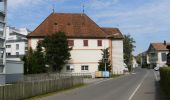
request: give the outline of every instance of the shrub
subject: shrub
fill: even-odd
[[[165,94],[167,98],[167,100],[170,100],[170,67],[163,67],[161,68],[160,69],[160,81],[161,87]]]

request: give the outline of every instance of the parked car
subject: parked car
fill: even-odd
[[[157,66],[153,69],[156,71],[159,71],[159,68],[161,67]]]
[[[123,70],[124,72],[128,72],[128,68],[126,64],[124,62],[124,69]]]

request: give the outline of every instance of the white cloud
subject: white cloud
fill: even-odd
[[[48,1],[46,0],[8,0],[8,7],[12,9],[16,9],[22,7],[27,7],[33,5],[41,4],[45,1]]]
[[[128,32],[141,33],[156,33],[164,31],[166,31],[170,30],[170,13],[168,13],[170,8],[170,4],[169,0],[158,0],[151,3],[146,4],[145,6],[138,7],[137,9],[131,10],[126,9],[121,11],[111,10],[104,11],[104,10],[99,13],[94,14],[93,17],[99,21],[100,25],[111,25],[120,24],[120,27],[124,29],[124,30]]]
[[[119,0],[91,0],[88,2],[86,2],[86,4],[89,8],[96,9],[103,9],[103,8],[112,6],[117,3],[118,3]]]

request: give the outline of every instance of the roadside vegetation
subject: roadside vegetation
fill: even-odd
[[[167,99],[168,100],[170,100],[170,67],[161,67],[160,70],[160,84],[163,91]]]
[[[24,61],[24,74],[35,74],[47,72],[59,72],[61,71],[63,67],[67,62],[70,58],[70,54],[71,48],[69,48],[67,38],[64,32],[58,32],[48,36],[43,40],[38,42],[38,44],[36,48],[36,50],[32,50],[32,48],[29,48],[28,53],[24,56],[22,60]]]
[[[129,72],[133,71],[132,70],[132,64],[133,56],[132,52],[134,51],[135,45],[134,46],[135,41],[134,38],[130,37],[132,36],[128,34],[129,35],[124,35],[123,46],[124,57],[124,61],[128,68]]]

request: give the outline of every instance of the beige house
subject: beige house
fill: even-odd
[[[163,42],[165,43],[151,43],[147,52],[149,62],[147,63],[150,64],[150,68],[152,68],[157,67],[155,66],[161,67],[166,65],[167,58],[168,50],[166,47],[168,46],[166,45],[170,45],[170,43],[169,43]]]
[[[124,69],[123,62],[123,36],[119,29],[117,28],[104,28],[100,27],[92,20],[85,14],[77,13],[52,13],[31,33],[27,36],[28,38],[28,45],[34,49],[35,49],[38,41],[44,39],[44,37],[53,33],[61,31],[65,33],[68,38],[68,41],[69,45],[73,47],[71,53],[71,59],[68,64],[67,64],[63,70],[63,72],[74,73],[90,73],[92,74],[98,71],[98,65],[99,59],[100,61],[102,57],[101,53],[102,55],[101,49],[108,48],[109,48],[109,52],[111,56],[110,59],[112,66],[112,71],[113,73],[122,74]]]

